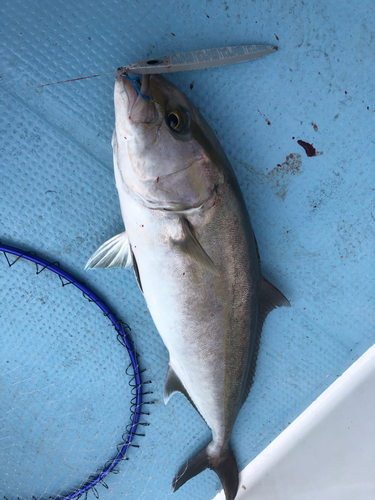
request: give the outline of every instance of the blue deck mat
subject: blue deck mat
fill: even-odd
[[[124,230],[114,180],[110,141],[114,122],[113,97],[114,74],[41,88],[46,83],[112,72],[126,63],[175,52],[249,43],[277,44],[280,52],[249,63],[169,76],[198,105],[220,140],[238,176],[251,217],[260,250],[263,274],[288,296],[293,307],[274,310],[265,323],[254,387],[237,420],[231,440],[241,469],[255,457],[330,384],[374,342],[373,292],[374,206],[375,55],[374,2],[366,0],[354,8],[352,1],[317,1],[304,4],[288,0],[183,2],[163,0],[90,2],[5,0],[0,7],[3,28],[0,91],[1,110],[0,241],[36,252],[62,266],[92,287],[130,327],[153,392],[145,437],[138,437],[119,473],[107,478],[108,489],[98,485],[100,499],[162,500],[171,495],[171,480],[182,462],[209,439],[209,430],[186,400],[178,394],[164,407],[162,396],[168,358],[131,271],[113,270],[84,273],[85,262],[101,243]],[[0,493],[10,499],[44,499],[71,491],[112,457],[128,422],[130,391],[125,370],[127,358],[102,314],[50,274],[36,276],[30,264],[20,263],[10,269],[0,254],[1,347],[0,362]],[[172,495],[173,500],[211,500],[221,487],[216,474],[207,470]],[[298,140],[313,144],[318,156],[308,157]]]

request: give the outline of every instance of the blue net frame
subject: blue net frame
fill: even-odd
[[[0,243],[0,250],[4,255],[10,268],[21,259],[26,259],[36,264],[36,275],[47,269],[58,275],[63,287],[71,284],[81,290],[85,298],[94,303],[100,308],[105,316],[109,318],[117,332],[117,340],[127,351],[130,358],[130,362],[125,373],[131,377],[129,384],[132,388],[131,392],[132,396],[130,407],[131,420],[122,436],[122,441],[117,447],[117,455],[112,459],[107,461],[103,467],[99,469],[97,475],[90,477],[85,484],[69,495],[55,497],[56,500],[76,500],[82,497],[86,499],[89,492],[93,493],[95,497],[99,499],[99,493],[96,487],[100,485],[108,489],[108,486],[104,480],[109,473],[118,473],[119,471],[116,467],[121,460],[128,460],[126,454],[129,447],[140,447],[132,442],[135,436],[145,436],[141,433],[137,433],[138,425],[146,426],[150,424],[140,421],[142,415],[150,415],[141,409],[145,405],[154,403],[151,401],[143,401],[143,395],[152,394],[152,391],[143,392],[143,386],[152,382],[150,380],[142,382],[142,374],[145,370],[139,370],[138,355],[129,334],[130,328],[127,324],[118,319],[116,315],[112,313],[104,301],[103,301],[83,283],[75,279],[72,275],[61,268],[58,262],[50,262],[38,256],[33,252],[26,252],[18,248]],[[12,262],[8,259],[8,254],[17,256]],[[32,500],[37,500],[33,495]],[[8,500],[5,496],[3,500]]]

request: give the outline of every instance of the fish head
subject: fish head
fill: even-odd
[[[131,81],[119,73],[116,78],[114,95],[116,120],[112,143],[114,151],[114,160],[116,172],[116,183],[119,190],[125,189],[141,203],[148,207],[179,211],[200,207],[217,191],[219,185],[223,183],[225,166],[228,161],[219,143],[211,129],[198,110],[182,91],[160,75],[143,75],[139,93]]]

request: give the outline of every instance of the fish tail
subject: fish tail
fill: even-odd
[[[185,482],[202,472],[207,468],[213,470],[219,477],[223,487],[226,496],[226,500],[234,500],[237,493],[239,482],[237,463],[233,452],[229,444],[217,454],[210,453],[210,448],[212,448],[212,442],[209,445],[196,455],[183,466],[182,466],[173,480],[172,486],[173,492],[177,491]]]

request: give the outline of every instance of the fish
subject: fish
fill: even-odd
[[[140,89],[127,77],[118,71],[114,90],[115,124],[112,139],[115,178],[125,231],[106,242],[90,257],[85,269],[120,267],[132,268],[156,327],[169,353],[169,362],[164,388],[165,405],[176,392],[183,393],[212,431],[212,440],[197,454],[183,464],[172,481],[172,488],[175,492],[187,481],[208,468],[216,472],[222,484],[227,500],[235,500],[239,482],[236,459],[230,444],[230,437],[239,411],[247,397],[253,382],[263,323],[268,313],[278,306],[290,306],[288,299],[262,275],[258,248],[246,205],[233,169],[220,143],[199,110],[181,90],[161,75],[143,75]]]

